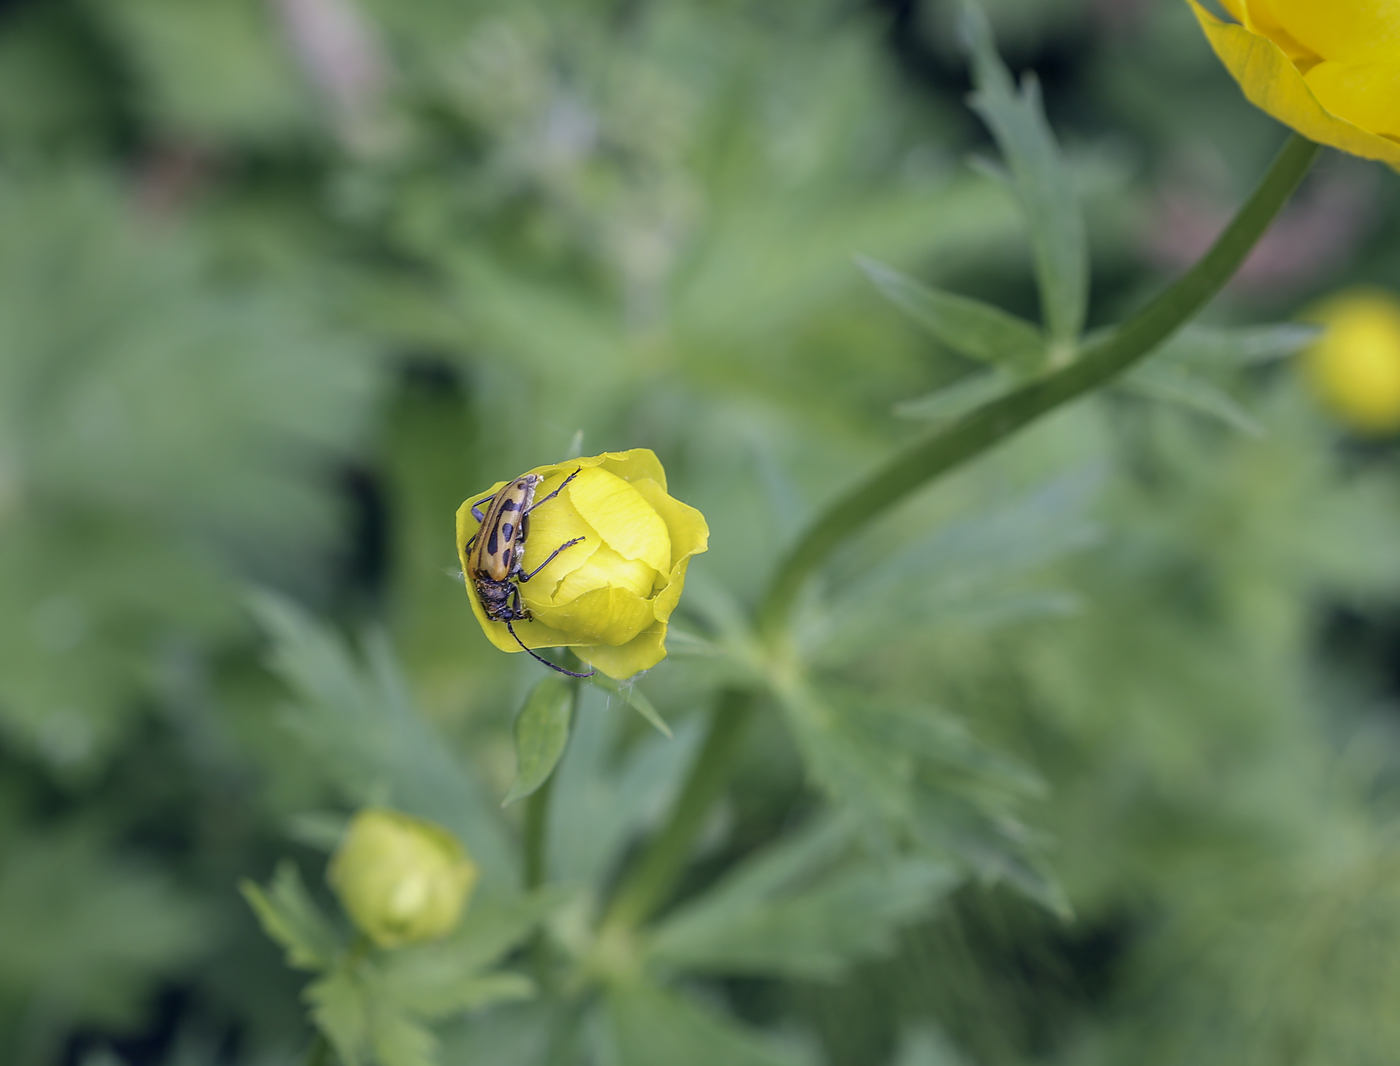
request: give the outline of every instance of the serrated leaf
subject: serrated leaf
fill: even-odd
[[[988,372],[971,375],[922,397],[896,404],[892,410],[900,417],[936,423],[951,421],[1003,395],[1016,380],[1010,375],[996,370]]]
[[[1083,328],[1088,300],[1089,274],[1088,244],[1081,209],[1070,174],[1045,117],[1037,79],[1029,73],[1023,77],[1019,92],[998,54],[986,16],[973,2],[964,2],[961,23],[962,36],[972,61],[975,90],[969,103],[990,128],[1008,166],[1010,182],[1027,220],[1047,333],[1060,346],[1075,344]]]
[[[618,1066],[800,1066],[805,1066],[805,1057],[767,1042],[762,1036],[673,992],[637,980],[609,987],[605,1006]]]
[[[1158,360],[1153,360],[1139,366],[1123,379],[1119,387],[1146,398],[1171,403],[1214,418],[1245,434],[1257,437],[1265,435],[1265,429],[1246,409],[1220,388],[1181,366]]]
[[[708,893],[671,916],[656,932],[648,956],[654,961],[692,971],[832,980],[857,961],[890,953],[897,929],[921,916],[962,879],[956,865],[918,857],[878,862],[866,855],[850,853],[851,832],[848,824],[824,821],[748,861]]]
[[[592,680],[603,688],[619,696],[659,732],[668,738],[672,737],[672,731],[651,702],[636,686],[635,682],[620,682],[597,673]]]
[[[308,986],[304,996],[310,1004],[312,1020],[333,1047],[343,1066],[365,1066],[369,1040],[369,1006],[366,991],[353,972],[343,967],[335,970]]]
[[[996,307],[975,299],[933,288],[885,265],[863,256],[856,256],[856,263],[881,293],[922,325],[938,340],[967,357],[996,366],[1010,367],[1025,371],[1034,369],[1041,363],[1045,349],[1045,339],[1036,327]]]
[[[543,677],[536,683],[516,719],[514,731],[517,766],[516,777],[501,804],[504,807],[535,792],[548,779],[567,745],[574,693],[573,685],[560,676],[551,674]]]
[[[386,638],[372,634],[366,638],[363,662],[342,637],[283,596],[257,590],[248,595],[248,606],[270,638],[270,666],[285,680],[297,698],[287,713],[287,724],[316,755],[316,766],[353,806],[388,803],[404,811],[440,823],[464,842],[483,875],[478,892],[487,895],[517,882],[520,869],[494,807],[471,774],[416,709]]]
[[[329,968],[343,951],[343,940],[333,925],[309,896],[296,865],[287,860],[278,864],[271,883],[266,891],[247,879],[240,884],[240,890],[256,914],[266,934],[286,949],[288,964],[299,969],[318,970]]]

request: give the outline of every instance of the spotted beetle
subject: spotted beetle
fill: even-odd
[[[467,574],[489,619],[502,622],[521,648],[533,657],[558,672],[575,677],[589,677],[595,672],[575,673],[553,663],[526,647],[513,628],[513,621],[531,620],[532,615],[521,599],[520,583],[529,581],[563,551],[586,538],[578,537],[561,544],[535,569],[527,573],[522,566],[530,512],[560,492],[581,471],[575,470],[554,490],[536,502],[534,498],[537,486],[545,479],[539,475],[527,474],[507,484],[493,495],[476,501],[470,512],[481,524],[467,544],[465,553]]]

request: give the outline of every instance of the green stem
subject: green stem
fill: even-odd
[[[671,811],[669,821],[619,887],[606,916],[604,925],[634,928],[651,916],[673,891],[709,812],[724,790],[729,771],[753,705],[753,694],[742,690],[726,690],[719,695],[708,734],[686,782]]]
[[[828,506],[781,561],[757,613],[760,631],[770,642],[780,636],[806,579],[829,557],[833,549],[874,518],[933,479],[975,457],[1048,412],[1101,386],[1152,352],[1205,306],[1228,282],[1305,176],[1320,148],[1296,133],[1280,152],[1255,191],[1203,258],[1184,276],[1110,336],[1083,353],[1075,362],[1027,385],[914,442]]]

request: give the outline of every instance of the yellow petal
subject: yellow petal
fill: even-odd
[[[1241,21],[1247,29],[1270,39],[1279,46],[1290,59],[1296,62],[1301,60],[1311,64],[1320,58],[1316,52],[1302,43],[1283,26],[1273,8],[1273,0],[1244,0],[1244,12]]]
[[[1267,113],[1312,140],[1361,157],[1383,161],[1400,170],[1400,143],[1367,131],[1330,113],[1315,97],[1299,71],[1274,43],[1241,27],[1225,23],[1206,12],[1196,0],[1188,0],[1217,55],[1240,85],[1248,99]]]
[[[582,541],[562,551],[525,586],[524,590],[545,597],[572,572],[585,564],[593,554],[604,546],[602,537],[580,515],[567,489],[551,499],[545,498],[563,483],[564,478],[577,467],[550,475],[537,487],[535,498],[537,506],[531,512],[522,565],[526,573],[534,572],[560,546],[581,536]]]
[[[668,625],[662,621],[656,621],[630,641],[620,646],[599,646],[580,649],[577,653],[584,661],[608,676],[618,680],[624,680],[659,663],[667,654],[664,643]]]
[[[645,477],[658,482],[664,490],[666,486],[666,475],[661,463],[652,450],[643,448],[617,453],[605,453],[595,458],[601,461],[597,464],[603,469],[615,474],[628,482],[634,482]]]
[[[600,468],[583,469],[566,490],[582,518],[600,535],[604,543],[625,558],[645,561],[657,571],[670,571],[672,550],[669,533],[661,516],[633,486],[616,475]]]
[[[1306,82],[1318,100],[1327,110],[1357,126],[1383,135],[1400,136],[1400,64],[1383,62],[1349,63],[1328,61],[1318,64],[1307,73]]]
[[[1386,291],[1361,291],[1341,296],[1321,306],[1310,317],[1326,326],[1326,331],[1308,352],[1306,367],[1309,379],[1325,404],[1341,419],[1359,431],[1386,434],[1400,428],[1400,303]]]
[[[622,588],[603,587],[596,588],[565,604],[542,604],[532,610],[539,622],[566,635],[569,643],[620,645],[632,640],[656,619],[651,601]]]
[[[647,478],[635,480],[633,486],[662,518],[666,525],[670,538],[673,565],[683,559],[707,550],[708,525],[700,511],[667,495],[664,483]]]
[[[1260,6],[1267,7],[1280,26],[1323,59],[1346,61],[1400,61],[1400,5],[1393,0],[1248,0],[1251,11]]]
[[[1231,16],[1241,23],[1246,23],[1248,17],[1245,10],[1244,0],[1222,0],[1222,4]]]
[[[567,603],[594,589],[610,585],[625,589],[642,598],[648,598],[653,590],[658,573],[652,566],[640,560],[628,560],[607,546],[598,549],[584,565],[575,569],[547,596],[539,597],[552,605]]]

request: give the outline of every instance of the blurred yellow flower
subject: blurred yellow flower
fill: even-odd
[[[1188,0],[1216,53],[1252,103],[1311,140],[1400,169],[1400,13],[1400,4],[1392,0],[1221,0],[1239,24],[1226,23],[1206,12],[1196,0]]]
[[[327,878],[353,922],[380,947],[389,948],[443,937],[456,927],[480,873],[457,839],[439,825],[391,810],[368,807],[355,814],[331,862]]]
[[[575,471],[579,472],[559,494],[532,511],[522,564],[527,573],[540,566],[554,549],[577,537],[583,540],[565,549],[519,590],[534,620],[514,623],[515,631],[528,648],[573,647],[589,665],[618,680],[654,666],[664,657],[668,620],[680,597],[690,557],[707,550],[708,528],[701,512],[668,496],[664,469],[652,450],[634,449],[534,468],[530,473],[543,476],[534,498],[541,501]],[[507,484],[504,480],[465,501],[456,515],[457,542],[464,572],[468,569],[466,546],[479,527],[470,505]],[[473,610],[487,637],[504,652],[521,651],[503,622],[489,620],[470,579],[467,584]]]
[[[1325,332],[1308,352],[1306,365],[1309,379],[1324,404],[1349,426],[1364,433],[1383,434],[1400,430],[1400,300],[1383,290],[1358,290],[1329,299],[1307,316],[1325,327]]]

